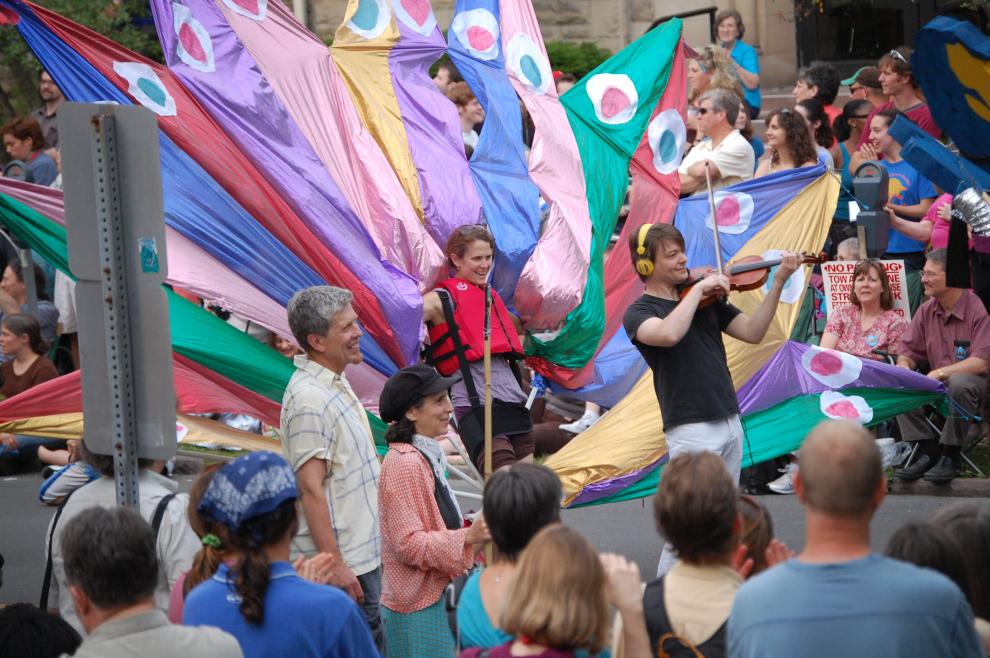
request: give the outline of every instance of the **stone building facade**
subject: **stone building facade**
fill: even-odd
[[[643,34],[657,19],[716,5],[719,10],[733,8],[740,12],[746,25],[745,41],[755,46],[761,55],[762,83],[764,87],[793,85],[797,64],[793,1],[789,0],[719,0],[717,4],[700,3],[695,0],[533,0],[545,40],[590,41],[615,52]],[[320,37],[330,37],[342,21],[347,0],[294,0],[298,10],[305,9],[308,26]],[[685,19],[685,39],[691,46],[700,47],[709,42],[709,22],[706,14]],[[454,5],[454,0],[431,0],[441,27],[449,25]]]

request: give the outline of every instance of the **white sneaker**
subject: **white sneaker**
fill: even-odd
[[[770,490],[778,494],[785,495],[793,494],[795,491],[793,481],[794,474],[797,473],[799,467],[797,462],[791,462],[784,468],[779,470],[784,474],[767,485]]]
[[[572,423],[559,425],[559,428],[564,431],[575,434],[579,434],[589,428],[599,420],[601,416],[598,413],[587,411],[582,416],[582,417]]]

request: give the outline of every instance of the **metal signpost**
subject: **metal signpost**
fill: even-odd
[[[138,459],[168,460],[176,453],[175,408],[167,298],[162,287],[166,271],[165,237],[156,116],[145,108],[104,104],[67,103],[58,110],[70,269],[78,279],[76,294],[85,422],[84,441],[89,452],[113,456],[118,505],[138,505]]]

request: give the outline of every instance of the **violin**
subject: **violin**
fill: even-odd
[[[782,262],[784,258],[764,259],[754,255],[741,258],[726,268],[725,273],[729,280],[731,291],[745,292],[760,288],[766,283],[771,269]],[[679,293],[681,300],[688,294],[692,287],[698,283],[715,270],[711,268],[691,269],[691,275],[687,281],[679,287]],[[800,254],[802,264],[816,264],[825,262],[829,259],[825,251],[816,255],[804,252]],[[704,308],[720,298],[721,294],[705,296],[699,304],[699,308]]]

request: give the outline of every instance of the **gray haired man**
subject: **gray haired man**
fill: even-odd
[[[728,186],[752,178],[755,171],[755,155],[752,147],[734,126],[740,107],[740,99],[735,93],[722,89],[712,89],[701,96],[697,110],[697,129],[706,139],[696,143],[683,159],[679,169],[681,195],[689,195],[705,189],[706,182],[705,169],[707,164],[714,189]]]
[[[286,389],[282,403],[281,428],[284,455],[296,473],[301,496],[301,526],[293,547],[297,554],[329,553],[337,558],[331,581],[349,594],[360,604],[379,650],[384,654],[384,637],[379,606],[381,579],[381,552],[378,505],[379,462],[366,412],[344,376],[346,366],[362,362],[359,342],[362,334],[349,291],[331,286],[317,286],[298,291],[288,304],[288,324],[304,353],[294,358],[296,369]]]

